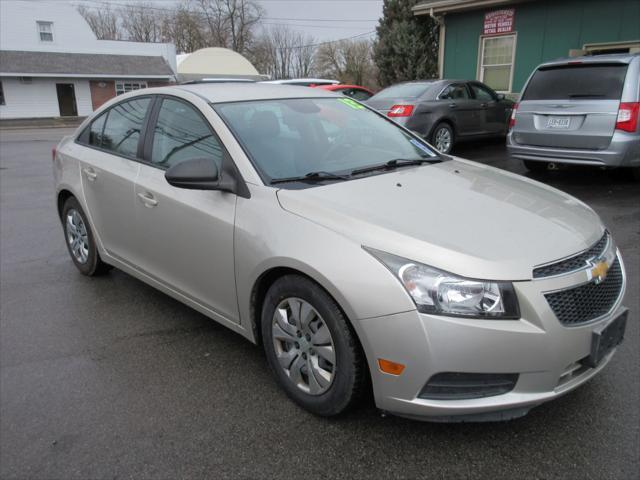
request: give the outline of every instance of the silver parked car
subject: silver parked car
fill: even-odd
[[[512,115],[511,126],[507,141],[508,149],[513,157],[523,160],[526,167],[531,170],[543,170],[556,164],[577,164],[604,167],[632,167],[636,177],[640,180],[640,54],[618,54],[574,58],[545,63],[534,71],[525,86],[520,100]]]
[[[369,99],[366,103],[427,140],[440,152],[449,153],[457,141],[470,140],[492,137],[506,136],[508,124],[514,102],[495,92],[487,86],[477,81],[456,80],[409,81],[385,88]]]
[[[57,205],[71,259],[83,274],[93,276],[117,267],[263,346],[277,382],[294,401],[318,415],[335,415],[353,405],[371,382],[378,408],[400,415],[433,420],[481,420],[514,418],[581,385],[604,368],[624,336],[627,312],[621,304],[625,288],[624,265],[613,238],[589,206],[551,187],[482,164],[441,156],[416,135],[350,98],[316,89],[260,84],[199,84],[141,90],[114,98],[83,123],[74,135],[63,139],[53,154]]]

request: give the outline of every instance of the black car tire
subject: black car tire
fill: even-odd
[[[363,394],[369,378],[365,360],[358,340],[348,321],[337,304],[325,290],[308,278],[300,275],[287,275],[277,279],[267,292],[263,305],[261,319],[261,333],[268,363],[279,385],[293,401],[312,413],[322,416],[335,416],[347,410],[354,405]],[[278,361],[273,333],[275,309],[285,300],[291,298],[302,299],[315,309],[330,332],[335,354],[334,377],[327,390],[319,395],[313,395],[304,391],[292,382],[284,368]]]
[[[83,275],[90,276],[96,276],[105,274],[113,267],[102,261],[96,247],[94,236],[84,211],[75,197],[71,197],[66,200],[62,209],[61,216],[62,223],[65,241],[70,257],[77,268]],[[80,262],[73,253],[71,244],[68,239],[67,225],[66,224],[68,216],[71,210],[75,210],[81,219],[86,230],[88,247],[88,254],[85,262]]]
[[[430,140],[430,144],[434,147],[440,152],[446,154],[450,153],[454,146],[455,141],[455,137],[453,129],[448,123],[444,122],[439,122],[433,130],[431,134]],[[437,144],[439,141],[438,137],[441,135],[448,135],[449,141],[447,148],[439,148]]]

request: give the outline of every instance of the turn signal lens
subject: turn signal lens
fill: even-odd
[[[414,107],[413,105],[408,105],[396,104],[398,105],[393,105],[386,115],[389,117],[406,117],[411,115],[413,111]]]
[[[620,104],[615,127],[617,130],[621,130],[633,133],[637,130],[639,115],[640,117],[640,102],[624,102]]]
[[[379,358],[378,362],[380,370],[385,373],[398,376],[401,375],[405,368],[405,365],[401,364],[385,359]]]

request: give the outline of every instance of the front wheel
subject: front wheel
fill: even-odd
[[[366,365],[358,341],[347,320],[334,300],[320,287],[308,278],[297,275],[287,275],[277,280],[270,288],[265,299],[262,312],[262,331],[264,347],[269,365],[279,384],[291,399],[312,413],[323,416],[333,416],[341,413],[354,404],[363,392],[366,382]]]
[[[76,198],[70,197],[64,204],[61,217],[63,224],[67,248],[73,262],[81,273],[88,276],[94,276],[107,273],[112,267],[103,262],[99,256],[92,231],[86,217],[85,213]]]
[[[439,152],[447,154],[452,150],[454,143],[454,135],[453,130],[449,124],[445,123],[439,123],[434,129],[431,136],[431,143]]]

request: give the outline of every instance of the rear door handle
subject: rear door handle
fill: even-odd
[[[450,102],[449,107],[453,109],[457,108],[457,104],[453,103],[451,103]]]
[[[83,172],[86,177],[89,181],[95,181],[97,177],[97,173],[91,167],[87,167],[82,169]]]
[[[137,195],[138,197],[146,207],[150,208],[154,207],[159,203],[155,199],[151,193],[147,192],[143,193],[138,193]]]

